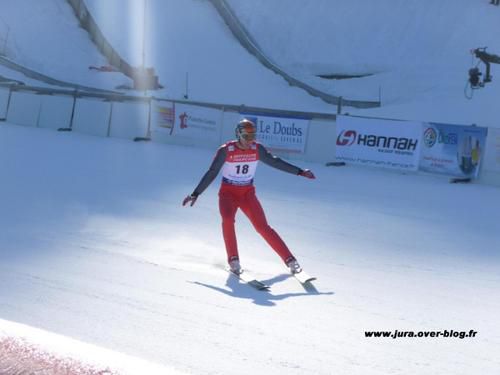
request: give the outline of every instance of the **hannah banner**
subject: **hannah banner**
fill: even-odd
[[[419,161],[421,122],[402,121],[344,116],[337,116],[336,160],[355,164],[401,170],[417,171]]]

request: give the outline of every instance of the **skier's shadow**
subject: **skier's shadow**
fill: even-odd
[[[244,282],[240,281],[236,276],[229,275],[226,281],[226,288],[224,288],[196,281],[191,283],[208,288],[232,297],[252,300],[254,304],[262,306],[275,306],[277,301],[286,300],[287,298],[304,296],[321,295],[333,295],[335,292],[320,292],[311,284],[304,286],[305,292],[293,293],[288,293],[276,295],[271,292],[273,291],[262,290],[258,290]],[[267,280],[261,280],[266,284],[270,286],[276,283],[283,281],[293,276],[283,274]]]

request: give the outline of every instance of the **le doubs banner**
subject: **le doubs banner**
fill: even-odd
[[[423,142],[419,169],[423,171],[461,177],[470,177],[477,178],[485,147],[487,132],[487,128],[472,126],[465,126],[448,124],[430,123],[423,123]]]
[[[419,122],[373,119],[344,116],[337,116],[336,160],[357,164],[401,170],[408,170],[417,171],[419,162],[420,142],[422,124]]]
[[[280,151],[296,153],[304,153],[307,139],[307,131],[310,120],[306,119],[274,117],[240,113],[242,119],[246,118],[254,122],[257,127],[257,140],[271,150],[276,151]]]

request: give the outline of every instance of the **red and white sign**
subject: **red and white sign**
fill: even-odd
[[[183,104],[161,101],[157,101],[153,103],[152,112],[152,122],[154,131],[163,133],[167,132],[170,136],[179,136],[202,140],[214,140],[219,141],[222,115],[220,110],[205,107]]]

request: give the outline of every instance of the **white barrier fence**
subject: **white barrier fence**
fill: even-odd
[[[500,185],[500,129],[496,128],[488,128],[488,135],[486,141],[486,147],[485,151],[483,167],[480,176],[479,181],[483,183],[494,185]]]
[[[6,120],[7,112],[7,107],[9,99],[10,91],[8,88],[4,88],[0,87],[0,121],[2,121]]]
[[[103,95],[83,94],[69,91],[52,95],[45,92],[0,87],[0,119],[19,125],[55,129],[67,129],[89,135],[130,139],[150,139],[156,142],[180,145],[214,148],[234,137],[234,126],[242,117],[250,117],[258,123],[258,137],[276,153],[286,158],[325,163],[337,160],[351,163],[355,155],[366,158],[366,150],[346,156],[344,147],[337,142],[349,142],[352,134],[346,133],[345,123],[360,122],[359,118],[326,114],[300,113],[263,109],[253,109],[182,101],[172,101],[148,97],[110,97]],[[500,186],[500,129],[489,128],[487,137],[481,145],[481,162],[478,182]],[[402,157],[411,157],[412,163],[419,158],[420,150],[416,150],[415,156],[403,154],[407,151],[396,150],[393,154],[387,153],[382,164],[375,160],[370,165],[401,163]],[[381,129],[385,132],[394,125],[392,120],[364,119],[375,123],[374,129]],[[400,133],[415,135],[414,129]],[[411,167],[405,169],[417,171],[417,165]],[[397,126],[405,127],[404,121]],[[402,139],[396,133],[395,138]],[[414,121],[406,123],[415,125]]]

